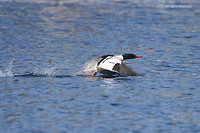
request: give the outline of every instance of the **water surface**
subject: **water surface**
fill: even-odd
[[[74,1],[22,1],[19,0],[15,2],[3,1],[0,2],[0,86],[0,130],[5,133],[44,133],[48,132],[51,133],[79,132],[83,133],[104,132],[109,133],[113,132],[158,133],[165,133],[172,132],[176,133],[187,132],[200,132],[200,94],[199,90],[200,86],[200,56],[199,52],[200,32],[200,3],[195,1],[154,1],[150,2],[132,1],[91,1],[93,0],[85,1],[80,0]],[[136,71],[145,74],[145,76],[112,78],[100,78],[75,76],[75,73],[80,70],[83,64],[94,57],[109,54],[123,54],[125,53],[132,53],[143,56],[143,58],[127,61],[128,65]],[[184,8],[180,6],[173,8],[165,5],[182,5],[189,6]]]

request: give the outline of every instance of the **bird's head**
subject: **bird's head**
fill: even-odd
[[[129,59],[142,58],[142,56],[138,56],[134,54],[124,54],[122,55],[124,59],[124,60]]]

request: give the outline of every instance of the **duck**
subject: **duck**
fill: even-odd
[[[93,77],[98,76],[98,72],[103,77],[123,76],[137,76],[142,74],[136,72],[127,66],[124,62],[126,60],[131,59],[140,58],[143,56],[138,56],[134,54],[126,53],[127,54],[119,55],[105,55],[91,59],[90,61],[86,62],[84,66],[81,70],[81,73],[84,74],[90,75]]]

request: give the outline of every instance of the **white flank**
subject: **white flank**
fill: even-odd
[[[107,70],[112,71],[114,71],[113,68],[117,63],[121,64],[122,63],[123,57],[121,56],[116,56],[110,57],[111,56],[108,57],[101,62],[98,66],[99,67],[100,67]]]

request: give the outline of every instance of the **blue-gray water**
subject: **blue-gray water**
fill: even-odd
[[[115,0],[111,1],[99,0],[49,1],[17,0],[17,3],[4,0],[0,2],[0,133],[95,133],[125,133],[129,132],[140,133],[200,133],[200,66],[200,2],[194,0],[190,1],[170,1],[164,0],[147,2],[136,0],[132,1]],[[133,53],[137,55],[143,56],[143,58],[127,61],[129,67],[138,72],[145,74],[144,76],[115,78],[100,78],[75,76],[85,62],[95,57],[107,54],[123,54],[126,53]]]

